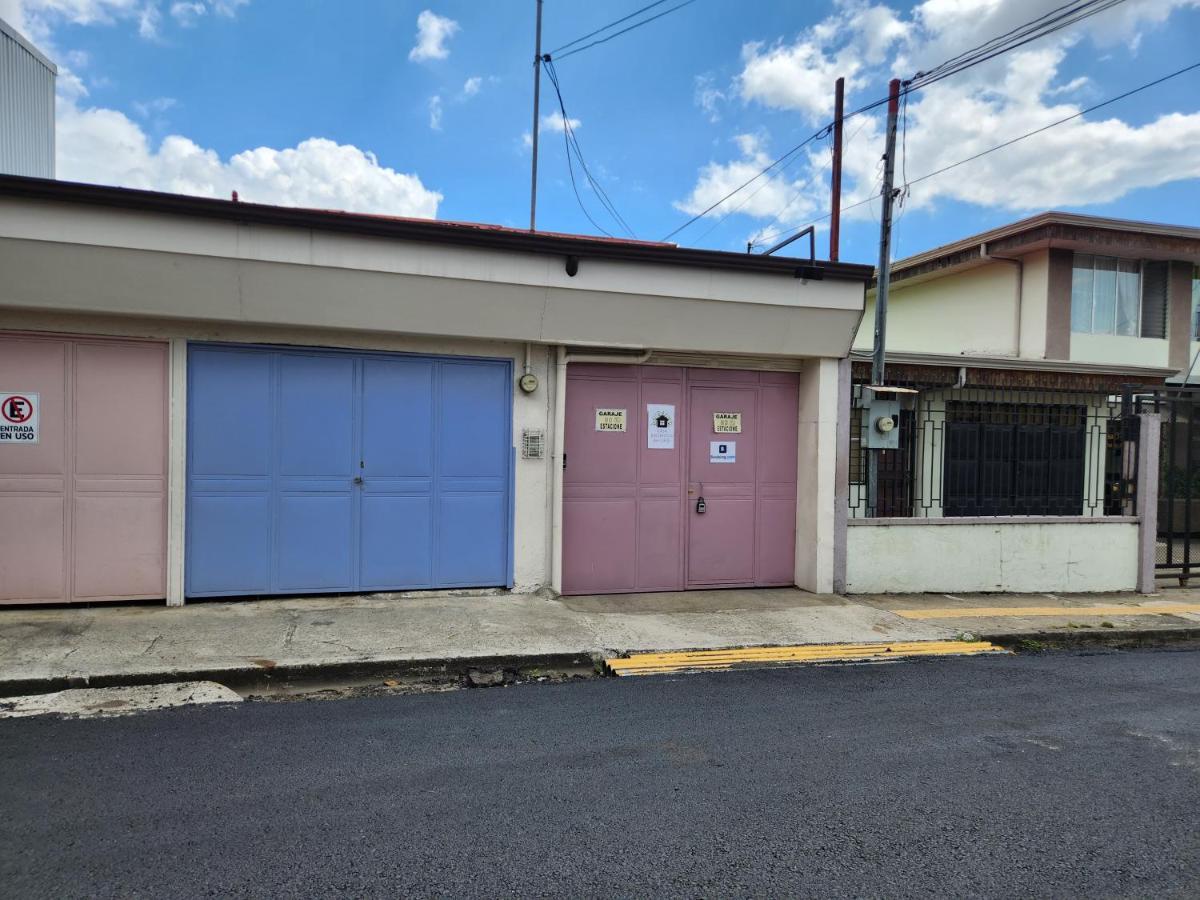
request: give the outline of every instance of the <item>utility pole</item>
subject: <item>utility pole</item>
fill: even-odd
[[[842,179],[842,159],[844,104],[844,78],[840,77],[836,80],[835,95],[835,112],[833,128],[833,153],[831,183],[831,213],[829,261],[839,261],[840,229],[840,210]]]
[[[536,0],[536,31],[535,44],[533,118],[531,135],[532,141],[531,198],[529,231],[536,231],[537,176],[539,136],[540,77],[542,61],[541,45],[543,0]]]
[[[895,151],[900,85],[899,78],[890,81],[888,105],[881,210],[880,251],[878,269],[871,386],[884,386],[886,364],[885,360],[887,309],[890,278],[890,249],[894,193],[893,184],[895,164]],[[868,462],[868,513],[874,517],[877,507],[879,448],[871,448]]]

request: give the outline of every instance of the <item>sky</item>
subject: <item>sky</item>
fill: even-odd
[[[259,202],[528,227],[529,216],[535,1],[516,0],[0,0],[0,14],[58,63],[58,178],[117,185]],[[1059,6],[1066,0],[929,0],[913,5],[850,0],[690,0],[668,0],[629,22],[668,11],[650,24],[555,61],[563,107],[547,77],[542,83],[537,225],[539,230],[624,236],[741,252],[753,241],[756,251],[806,224],[817,224],[817,257],[828,255],[830,140],[822,135],[714,210],[679,228],[780,156],[822,130],[832,117],[834,80],[846,77],[848,110],[885,97],[890,77],[906,79]],[[1200,0],[1127,0],[1076,25],[910,94],[901,120],[894,259],[1049,209],[1200,227],[1200,68],[930,179],[922,176],[1199,61]],[[884,137],[882,109],[846,121],[843,208],[878,193]],[[651,0],[544,0],[543,50],[550,52],[643,6]],[[841,259],[868,264],[878,261],[878,200],[844,213]],[[562,108],[591,174],[624,222],[610,215],[576,163],[577,201],[568,169]],[[783,252],[806,255],[805,241]]]

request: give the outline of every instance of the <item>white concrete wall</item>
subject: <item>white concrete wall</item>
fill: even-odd
[[[1138,526],[1135,519],[1060,522],[1002,521],[960,523],[950,519],[928,524],[922,522],[854,523],[848,528],[847,563],[847,591],[853,593],[948,592],[1074,592],[1129,591],[1136,589],[1138,568]]]
[[[978,267],[912,284],[901,281],[892,286],[888,306],[887,349],[891,352],[921,352],[945,354],[990,355],[1017,355],[1016,266],[1005,262],[992,262]],[[865,313],[853,344],[855,349],[870,349],[873,343],[874,295],[868,298]]]
[[[1070,360],[1077,362],[1086,362],[1167,368],[1169,364],[1169,339],[1146,338],[1117,335],[1091,334],[1072,332],[1070,338]]]
[[[1020,317],[1019,357],[1029,359],[1044,359],[1046,354],[1049,278],[1049,250],[1042,250],[1023,255],[1023,282]]]
[[[838,382],[838,361],[830,359],[807,360],[800,376],[799,396],[796,571],[795,583],[803,589],[820,593],[833,591],[835,526],[835,487],[837,452]]]
[[[804,281],[790,273],[736,272],[706,267],[582,258],[574,278],[565,272],[565,256],[497,250],[149,213],[0,198],[0,271],[5,271],[0,307],[189,318],[268,325],[353,328],[413,334],[693,352],[791,356],[843,356],[862,312],[863,283],[834,277]]]

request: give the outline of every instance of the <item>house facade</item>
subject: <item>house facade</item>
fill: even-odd
[[[0,546],[0,603],[74,603],[471,588],[588,593],[788,584],[825,592],[834,586],[839,373],[861,316],[870,267],[685,249],[668,245],[271,206],[0,176]]]
[[[1147,536],[1135,509],[1137,435],[1130,434],[1128,395],[1196,378],[1197,304],[1200,293],[1200,229],[1120,221],[1051,211],[899,261],[893,265],[886,337],[888,383],[911,389],[898,413],[895,447],[878,452],[874,497],[870,493],[869,363],[874,321],[874,291],[854,343],[846,488],[850,550],[861,565],[850,565],[849,588],[882,589],[895,563],[917,568],[901,582],[911,589],[1115,590],[1145,583]],[[912,559],[945,559],[941,572],[928,572]]]

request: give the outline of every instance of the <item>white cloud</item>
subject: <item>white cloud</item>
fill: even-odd
[[[431,130],[442,131],[442,118],[443,112],[442,99],[439,94],[429,97],[428,103],[429,121],[429,126]]]
[[[192,27],[207,13],[208,9],[206,5],[198,0],[178,0],[170,5],[170,15],[183,27]]]
[[[121,22],[133,22],[142,38],[153,40],[160,36],[163,0],[0,0],[0,16],[48,51],[53,49],[51,40],[54,27],[60,24],[83,25],[111,25]],[[250,0],[176,0],[168,5],[168,11],[174,20],[183,26],[193,25],[199,17],[210,11],[227,18],[234,17],[238,8],[247,4]]]
[[[427,218],[434,218],[443,195],[424,186],[418,175],[402,173],[381,165],[373,153],[322,138],[309,138],[292,148],[278,149],[263,147],[246,150],[224,161],[214,150],[203,148],[184,136],[171,135],[155,148],[141,128],[122,113],[112,109],[84,108],[60,98],[58,120],[58,177],[64,180],[113,185],[227,199],[235,189],[243,201]]]
[[[582,124],[581,120],[571,117],[564,119],[560,111],[556,111],[541,117],[540,127],[545,130],[557,133],[564,133],[565,126],[569,126],[572,131],[578,130]]]
[[[461,28],[455,20],[440,16],[427,9],[418,14],[416,43],[409,53],[409,59],[413,61],[422,61],[447,58],[450,52],[445,43]]]
[[[720,104],[726,100],[726,94],[716,87],[715,80],[711,75],[698,75],[694,81],[694,101],[705,113],[711,124],[720,121]]]
[[[745,103],[801,112],[814,127],[830,120],[834,80],[847,77],[848,107],[877,98],[878,86],[894,75],[909,76],[985,42],[1061,5],[1061,0],[924,0],[908,14],[862,0],[838,0],[831,16],[788,41],[746,44],[735,88]],[[1091,83],[1085,75],[1061,76],[1071,54],[1094,61],[1102,48],[1135,49],[1144,30],[1164,23],[1175,8],[1200,6],[1200,0],[1127,0],[1123,4],[1037,42],[925,88],[910,96],[898,183],[931,172],[1080,111],[1085,104],[1068,101]],[[1135,189],[1200,177],[1200,155],[1180,152],[1181,147],[1200,146],[1200,113],[1169,113],[1141,126],[1117,119],[1121,106],[1111,112],[1082,117],[913,186],[905,202],[918,209],[949,199],[1015,211],[1110,202]],[[768,230],[805,224],[828,210],[825,151],[809,153],[796,175],[763,178],[708,215],[715,218],[744,202],[738,213],[758,220],[759,232],[776,215],[781,221]],[[692,192],[675,206],[695,215],[759,171],[783,150],[741,137],[737,159],[701,166]],[[848,206],[878,191],[883,126],[881,113],[849,119],[845,152],[843,204]],[[870,216],[872,206],[865,203],[849,215]],[[705,109],[698,81],[697,103]],[[793,201],[806,178],[812,181]]]
[[[475,96],[481,90],[483,79],[479,76],[474,76],[469,78],[465,81],[461,92],[463,98],[469,98]]]
[[[159,115],[174,107],[177,103],[177,99],[170,97],[160,97],[145,101],[134,101],[131,105],[138,116],[142,118],[148,118],[154,115]]]

